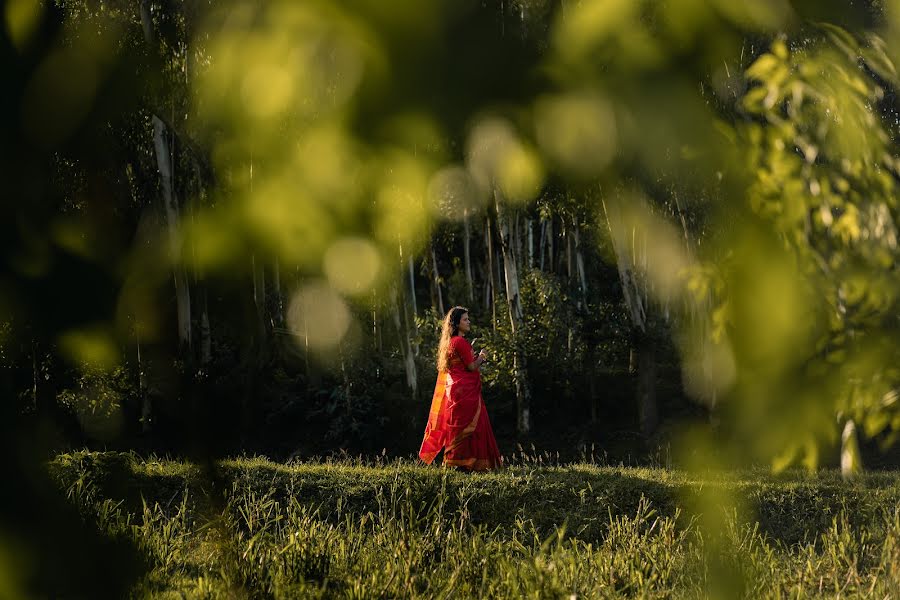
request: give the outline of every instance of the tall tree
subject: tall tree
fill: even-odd
[[[601,201],[610,235],[624,301],[633,326],[631,368],[637,371],[636,399],[641,432],[645,435],[651,435],[657,427],[659,418],[656,397],[656,379],[657,375],[655,343],[651,336],[652,321],[648,314],[651,308],[649,291],[646,278],[640,275],[640,249],[646,242],[643,231],[638,232],[634,227],[630,227],[623,214],[621,197],[608,197],[601,195]]]
[[[517,430],[519,434],[528,434],[531,428],[531,392],[527,376],[527,365],[521,337],[523,326],[523,313],[518,271],[514,253],[512,232],[515,221],[515,212],[508,208],[499,189],[495,188],[494,193],[498,227],[500,236],[504,270],[507,305],[514,346],[514,373],[516,389],[517,409]]]

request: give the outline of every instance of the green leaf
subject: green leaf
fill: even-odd
[[[900,84],[896,68],[893,62],[887,54],[884,42],[881,38],[873,34],[869,38],[869,45],[860,49],[860,53],[867,67],[877,74],[882,79],[896,86]]]
[[[860,51],[860,45],[853,35],[846,30],[833,24],[820,22],[815,24],[824,32],[834,45],[845,53],[847,57],[854,61],[859,57]]]
[[[747,70],[746,74],[748,78],[760,81],[764,83],[776,69],[778,67],[782,65],[782,61],[772,54],[767,53],[758,58]]]

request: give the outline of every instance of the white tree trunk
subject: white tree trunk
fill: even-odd
[[[412,256],[408,256],[405,262],[408,268],[409,282],[409,302],[402,304],[403,319],[406,326],[407,335],[410,342],[410,347],[412,351],[411,356],[408,360],[413,361],[412,367],[415,371],[414,357],[418,357],[419,353],[419,344],[415,342],[418,332],[416,320],[417,310],[415,291],[415,286],[413,264]],[[404,256],[402,247],[402,243],[398,243],[401,280],[404,267]],[[407,303],[411,310],[411,318],[407,313]]]
[[[406,375],[406,382],[411,392],[413,398],[415,399],[417,390],[417,376],[413,350],[408,329],[405,332],[401,322],[400,313],[401,309],[396,288],[393,285],[390,290],[393,320],[396,328]]]
[[[539,267],[542,272],[544,270],[545,252],[545,247],[547,228],[547,220],[541,220],[540,248],[539,251]]]
[[[138,323],[135,323],[135,330],[137,357],[138,381],[138,393],[141,404],[141,430],[144,434],[149,433],[151,429],[152,407],[150,394],[148,393],[145,374],[145,368],[142,360],[140,336]]]
[[[548,254],[548,271],[552,273],[555,271],[554,254],[554,230],[552,216],[547,223],[547,232]]]
[[[408,266],[410,298],[413,316],[414,317],[418,314],[415,290],[414,268],[412,256],[409,256],[407,260]]]
[[[499,190],[495,189],[495,200],[497,212],[497,218],[503,257],[507,303],[514,342],[514,364],[517,400],[517,431],[521,434],[528,434],[531,425],[530,414],[531,393],[527,380],[526,358],[520,347],[518,338],[523,322],[523,313],[520,295],[518,272],[512,246],[511,229],[514,222],[508,213]]]
[[[438,314],[442,316],[445,314],[445,311],[440,281],[440,278],[434,244],[431,244],[431,252],[433,264],[433,280],[435,289]]]
[[[527,240],[527,268],[532,269],[534,264],[533,237],[533,226],[531,217],[526,219],[527,234],[526,238]]]
[[[142,26],[144,33],[145,40],[148,45],[152,45],[154,41],[152,22],[150,11],[150,4],[149,0],[141,0],[140,11]]]
[[[841,474],[844,479],[849,479],[858,474],[862,469],[862,462],[859,448],[855,423],[851,418],[845,424],[842,433],[841,460]]]
[[[467,208],[464,213],[464,264],[467,283],[468,298],[470,303],[474,303],[474,289],[471,262],[471,253],[470,249],[471,229],[468,212]]]
[[[38,408],[38,384],[40,377],[39,372],[37,352],[37,346],[33,336],[31,340],[33,378],[32,387],[32,409],[36,415],[37,414]]]
[[[181,248],[182,244],[179,206],[174,192],[173,181],[173,172],[170,147],[166,135],[166,126],[155,114],[152,118],[154,130],[154,144],[158,169],[160,173],[169,242],[169,249],[173,266],[173,272],[176,296],[179,341],[183,348],[191,349],[191,322],[190,289],[185,270],[180,264]]]
[[[574,242],[575,246],[576,268],[581,289],[581,298],[586,304],[588,291],[586,273],[581,245],[580,230],[578,223],[576,222],[573,231]]]
[[[637,255],[638,242],[642,245],[645,240],[642,233],[641,240],[636,240],[637,232],[626,223],[622,215],[618,199],[614,198],[609,202],[601,197],[601,202],[606,216],[623,294],[628,311],[636,332],[632,345],[632,369],[636,362],[637,372],[637,402],[641,432],[648,437],[656,428],[658,421],[658,411],[656,399],[656,353],[653,340],[648,334],[648,324],[647,315],[649,292],[636,275],[637,262],[642,259]],[[646,252],[642,260],[646,260]],[[646,263],[643,267],[645,273]]]
[[[253,291],[253,298],[257,314],[257,325],[259,340],[259,348],[262,349],[265,342],[267,329],[266,324],[266,292],[265,273],[262,265],[256,259],[255,255],[251,255],[251,264]]]
[[[200,308],[201,312],[200,321],[200,361],[201,365],[208,365],[211,361],[211,328],[208,313],[208,297],[205,285],[201,293],[201,304]]]
[[[634,325],[642,331],[646,331],[646,292],[636,279],[634,268],[635,264],[633,245],[628,243],[628,238],[625,224],[622,217],[618,201],[614,199],[607,203],[605,199],[601,198],[601,203],[605,213],[624,297],[627,309]]]
[[[493,332],[496,333],[496,289],[494,265],[494,252],[492,238],[491,218],[488,212],[485,222],[485,251],[487,259],[486,303],[485,306],[486,310],[490,307],[492,318],[491,323]]]
[[[273,267],[273,278],[272,291],[275,298],[275,307],[274,324],[276,327],[283,328],[286,322],[285,315],[285,306],[280,277],[280,262],[276,257]]]

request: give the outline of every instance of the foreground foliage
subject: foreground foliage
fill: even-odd
[[[282,465],[262,459],[229,460],[205,468],[182,461],[141,459],[129,454],[74,453],[57,457],[49,466],[54,477],[85,518],[112,538],[131,541],[146,559],[145,570],[133,587],[133,596],[409,598],[458,597],[680,597],[712,594],[722,596],[886,596],[900,584],[900,481],[896,474],[872,474],[847,484],[826,471],[813,478],[800,474],[773,478],[758,472],[705,478],[669,470],[575,465],[554,467],[522,464],[497,473],[472,476],[401,462],[369,465],[351,461]],[[730,490],[755,517],[719,505],[721,528],[713,529],[695,509],[708,489]]]

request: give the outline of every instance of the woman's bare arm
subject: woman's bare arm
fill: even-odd
[[[482,349],[477,358],[471,363],[466,367],[470,371],[474,371],[480,368],[480,366],[487,360],[487,355],[486,350]]]

